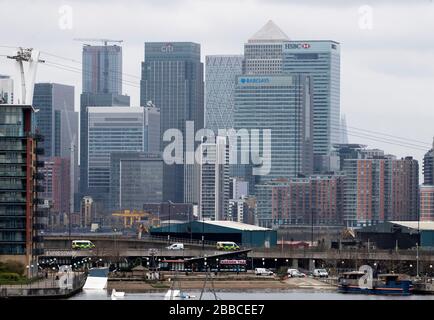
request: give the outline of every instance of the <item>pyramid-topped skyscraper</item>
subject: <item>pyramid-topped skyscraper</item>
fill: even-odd
[[[288,43],[290,40],[288,36],[271,20],[270,20],[245,43],[244,51],[245,61],[245,74],[251,75],[260,74],[269,74],[269,75],[282,73],[282,47],[284,43]]]
[[[264,26],[251,37],[248,41],[250,43],[261,43],[266,42],[264,43],[275,42],[285,42],[290,40],[288,36],[271,20],[269,20]]]

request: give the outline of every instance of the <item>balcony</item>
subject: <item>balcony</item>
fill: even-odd
[[[40,218],[44,218],[48,217],[48,211],[39,209],[40,210],[36,210],[34,216]]]
[[[32,136],[35,140],[39,142],[43,142],[44,140],[44,136],[42,134],[36,133],[37,134],[32,134]]]
[[[38,172],[34,174],[34,179],[39,180],[43,180],[45,178],[44,173]]]
[[[36,235],[38,236],[33,236],[33,242],[42,243],[44,241],[44,237],[40,235]]]
[[[44,204],[44,200],[39,198],[34,198],[33,200],[33,204],[37,205],[41,205]]]
[[[43,255],[44,253],[44,249],[42,248],[33,248],[32,253],[32,254],[36,256]]]
[[[43,161],[35,161],[34,164],[35,167],[39,168],[43,168],[45,166],[45,162]]]
[[[45,225],[40,223],[37,223],[33,224],[33,229],[37,231],[43,230],[45,229]]]

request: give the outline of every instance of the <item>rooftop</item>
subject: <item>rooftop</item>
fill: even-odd
[[[421,222],[415,221],[390,221],[391,223],[403,226],[409,228],[418,230],[416,229],[418,229],[422,231],[430,230],[434,230],[434,221],[419,221]]]
[[[249,43],[262,42],[277,42],[288,41],[290,40],[288,36],[271,20],[270,19],[267,23],[248,40]]]
[[[217,221],[199,221],[201,222],[212,225],[224,227],[236,229],[246,231],[268,231],[272,229],[270,229],[261,227],[254,225],[246,224],[238,222],[232,221],[228,221],[221,220]]]

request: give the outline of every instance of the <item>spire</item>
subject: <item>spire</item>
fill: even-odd
[[[254,42],[277,42],[288,41],[290,40],[288,36],[271,20],[269,20],[264,26],[251,37],[248,41],[249,43]]]

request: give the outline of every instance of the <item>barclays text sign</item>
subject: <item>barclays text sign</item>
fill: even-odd
[[[238,85],[243,86],[254,86],[281,85],[288,86],[292,85],[292,76],[288,75],[283,76],[279,75],[274,76],[261,77],[255,76],[242,76],[238,77],[237,82]]]
[[[268,78],[253,78],[241,77],[243,78],[239,78],[239,83],[242,84],[258,84],[269,83],[270,81],[270,79]]]

